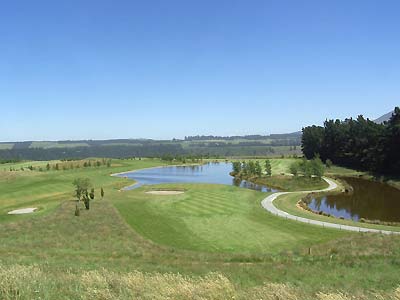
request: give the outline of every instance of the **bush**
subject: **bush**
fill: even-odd
[[[331,160],[329,159],[327,159],[325,163],[325,164],[327,168],[331,168],[333,164]]]
[[[290,165],[290,169],[291,175],[292,173],[295,177],[296,176],[298,175],[299,167],[299,166],[298,162],[295,162]]]

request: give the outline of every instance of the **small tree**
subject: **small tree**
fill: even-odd
[[[55,170],[59,170],[59,165],[60,164],[56,163],[55,168]]]
[[[101,198],[105,197],[104,196],[104,191],[102,186],[101,188]]]
[[[73,185],[75,186],[75,195],[78,201],[77,206],[79,208],[78,206],[80,202],[81,198],[83,200],[85,205],[86,209],[89,209],[89,199],[88,190],[91,186],[91,182],[90,182],[89,178],[78,178],[73,181]]]
[[[262,168],[258,160],[257,162],[256,160],[255,165],[255,173],[257,176],[261,176],[262,174]]]
[[[306,171],[307,160],[304,157],[298,164],[298,170],[305,175]]]
[[[310,165],[311,171],[312,169],[312,174],[318,178],[321,178],[324,174],[324,165],[319,157],[318,156],[311,160]]]
[[[305,164],[304,169],[304,173],[305,177],[311,178],[314,173],[313,167],[311,163],[311,161],[306,161]]]
[[[290,170],[291,174],[293,174],[295,176],[299,175],[298,174],[299,168],[299,164],[296,162],[292,163],[290,166]]]
[[[50,164],[48,162],[46,166],[47,171],[51,170],[50,169]]]
[[[84,204],[86,209],[89,210],[90,208],[90,202],[89,193],[86,191],[85,195],[83,197]]]
[[[333,164],[331,160],[329,159],[327,159],[325,163],[327,168],[331,168]]]
[[[241,163],[239,162],[233,162],[232,165],[232,169],[235,174],[235,175],[239,173],[240,173],[241,169]]]
[[[268,158],[265,162],[265,167],[267,176],[271,176],[272,174],[272,167],[269,159]]]
[[[248,167],[246,161],[243,161],[242,164],[242,172],[245,177],[248,173]]]
[[[255,173],[255,165],[254,161],[250,160],[248,164],[247,163],[248,169],[249,176],[250,175],[254,175]]]

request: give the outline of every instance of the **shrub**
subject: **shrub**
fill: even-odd
[[[331,160],[329,159],[327,159],[325,163],[325,164],[327,168],[331,168],[333,164]]]

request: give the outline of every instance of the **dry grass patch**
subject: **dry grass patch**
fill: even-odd
[[[311,299],[326,300],[400,300],[400,287],[390,292],[367,292],[355,295],[346,294],[340,291],[334,292],[318,292],[314,294],[307,294],[299,287],[294,287],[285,284],[267,283],[260,287],[256,287],[248,290],[237,290],[229,279],[218,273],[214,273],[201,277],[190,277],[177,274],[145,273],[137,271],[125,273],[112,272],[104,269],[77,273],[68,272],[50,273],[37,266],[29,266],[13,265],[8,267],[0,266],[0,299],[4,300],[61,299],[69,299],[96,300],[100,299],[107,300],[126,300],[130,299],[153,300],[182,299],[200,300],[244,299],[249,300],[307,300]]]

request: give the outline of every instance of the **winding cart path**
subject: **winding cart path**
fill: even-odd
[[[281,210],[274,206],[273,201],[280,196],[288,194],[299,193],[306,193],[330,191],[335,189],[339,186],[332,180],[328,178],[324,177],[323,179],[330,185],[327,188],[320,190],[303,191],[289,192],[278,192],[268,196],[261,203],[262,207],[271,213],[278,216],[288,219],[294,220],[305,223],[310,224],[316,225],[328,228],[332,228],[351,231],[362,232],[370,232],[388,234],[400,234],[400,232],[385,230],[374,229],[355,226],[345,225],[327,222],[310,219],[293,215]]]

